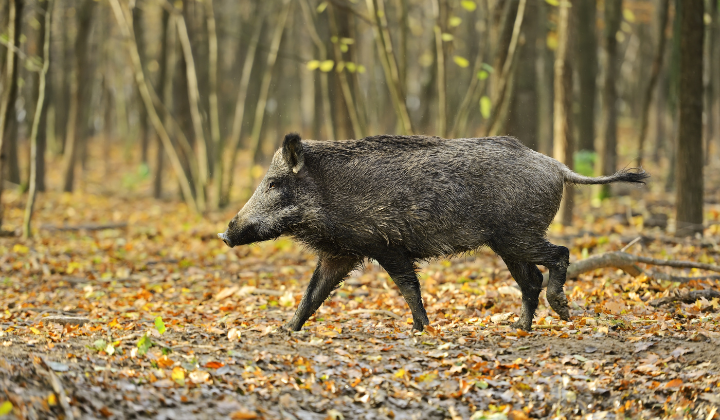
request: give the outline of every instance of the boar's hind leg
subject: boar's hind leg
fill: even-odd
[[[570,319],[567,301],[564,291],[564,287],[569,260],[569,250],[565,247],[552,244],[545,239],[536,239],[530,240],[526,238],[508,237],[493,244],[493,249],[500,255],[509,259],[528,262],[545,266],[550,270],[546,297],[550,305],[560,318],[567,321]]]
[[[429,321],[422,300],[420,286],[415,270],[414,262],[401,252],[388,252],[381,257],[375,258],[388,273],[399,289],[411,310],[413,318],[413,329],[423,331],[425,325],[429,325]]]
[[[532,325],[532,321],[539,302],[539,296],[542,286],[542,274],[535,264],[505,259],[504,260],[511,274],[518,284],[522,292],[522,311],[519,320],[513,324],[513,327],[525,330],[530,332]]]
[[[287,328],[293,331],[299,331],[307,320],[322,304],[339,283],[355,268],[361,263],[361,259],[356,257],[329,257],[321,256],[309,284],[299,305],[291,321],[287,324]]]

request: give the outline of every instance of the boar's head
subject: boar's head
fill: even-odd
[[[285,136],[282,147],[276,152],[272,160],[269,170],[247,203],[230,222],[226,231],[217,235],[230,247],[273,239],[289,232],[291,228],[301,220],[301,212],[297,198],[298,186],[307,170],[303,171],[305,161],[301,140],[298,134],[293,133]]]

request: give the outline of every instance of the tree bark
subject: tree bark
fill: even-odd
[[[571,61],[572,35],[572,8],[569,1],[562,1],[559,7],[558,28],[558,43],[554,67],[554,121],[553,125],[554,145],[554,158],[563,163],[572,170],[574,166],[573,159],[575,148],[572,125],[572,72]],[[572,220],[574,191],[571,185],[566,184],[558,218],[566,226],[571,224]]]
[[[676,236],[693,236],[697,233],[703,234],[703,161],[702,136],[703,86],[702,80],[703,62],[704,14],[704,0],[683,0],[680,5],[680,40],[679,123],[676,164],[677,181],[676,198]]]
[[[666,33],[668,21],[670,0],[662,0],[662,2],[658,7],[659,14],[658,19],[657,44],[652,64],[650,76],[644,95],[640,119],[640,130],[638,138],[638,147],[637,151],[638,161],[638,166],[642,166],[644,154],[644,145],[649,123],[650,106],[652,102],[653,94],[656,88],[663,62],[665,49],[666,39],[665,33]]]
[[[43,159],[43,156],[38,157],[39,150],[38,143],[39,131],[44,120],[43,116],[46,110],[45,102],[46,80],[48,71],[50,64],[50,41],[52,9],[53,5],[51,0],[45,0],[41,5],[41,9],[44,13],[44,18],[41,22],[39,32],[42,37],[43,65],[39,79],[38,94],[36,104],[36,108],[31,130],[30,141],[31,154],[30,159],[30,169],[28,198],[24,214],[23,231],[23,239],[29,239],[31,232],[31,222],[36,196],[38,189],[38,159]]]
[[[618,97],[616,84],[619,73],[617,33],[619,29],[622,17],[622,6],[623,0],[605,0],[605,20],[604,43],[606,61],[604,83],[602,95],[602,113],[600,143],[597,170],[601,175],[611,175],[616,171],[617,163],[617,103]],[[603,199],[610,195],[609,183],[595,187],[598,198]]]
[[[578,142],[578,151],[594,151],[595,127],[594,129],[595,117],[596,83],[597,73],[597,51],[596,28],[596,0],[581,0],[574,5],[577,9],[577,54],[579,86]]]
[[[80,134],[79,125],[83,123],[80,119],[81,100],[84,90],[87,89],[86,55],[90,40],[90,32],[92,28],[92,18],[95,7],[98,3],[94,0],[84,0],[78,10],[77,21],[78,29],[75,44],[75,58],[70,88],[70,98],[63,156],[62,169],[62,191],[67,192],[72,192],[74,187],[76,160],[81,139],[79,138]]]
[[[14,115],[14,99],[17,93],[17,61],[14,47],[20,43],[20,39],[22,18],[23,0],[11,0],[8,6],[8,44],[5,62],[5,71],[3,84],[4,88],[0,102],[0,232],[1,232],[4,210],[2,203],[2,194],[4,181],[5,163],[4,149],[5,135],[8,120]]]

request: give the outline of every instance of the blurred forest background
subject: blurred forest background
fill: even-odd
[[[512,134],[533,149],[557,158],[585,175],[609,174],[623,167],[643,165],[652,175],[652,188],[669,192],[676,204],[676,235],[692,235],[703,232],[703,197],[703,167],[719,161],[720,123],[720,37],[717,0],[134,0],[10,0],[0,3],[0,127],[2,150],[0,186],[28,193],[25,232],[28,236],[35,193],[50,190],[70,192],[90,188],[87,178],[92,170],[99,176],[101,188],[92,192],[109,194],[111,184],[158,198],[184,200],[191,209],[199,213],[237,206],[249,193],[286,132],[297,131],[306,139],[344,139],[384,133],[437,135],[445,138]],[[572,190],[568,190],[559,220],[569,224],[572,213]],[[607,188],[591,190],[596,203],[614,192]]]

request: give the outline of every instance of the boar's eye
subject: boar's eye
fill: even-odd
[[[268,189],[274,189],[276,187],[276,183],[273,181],[271,181],[268,186]]]

